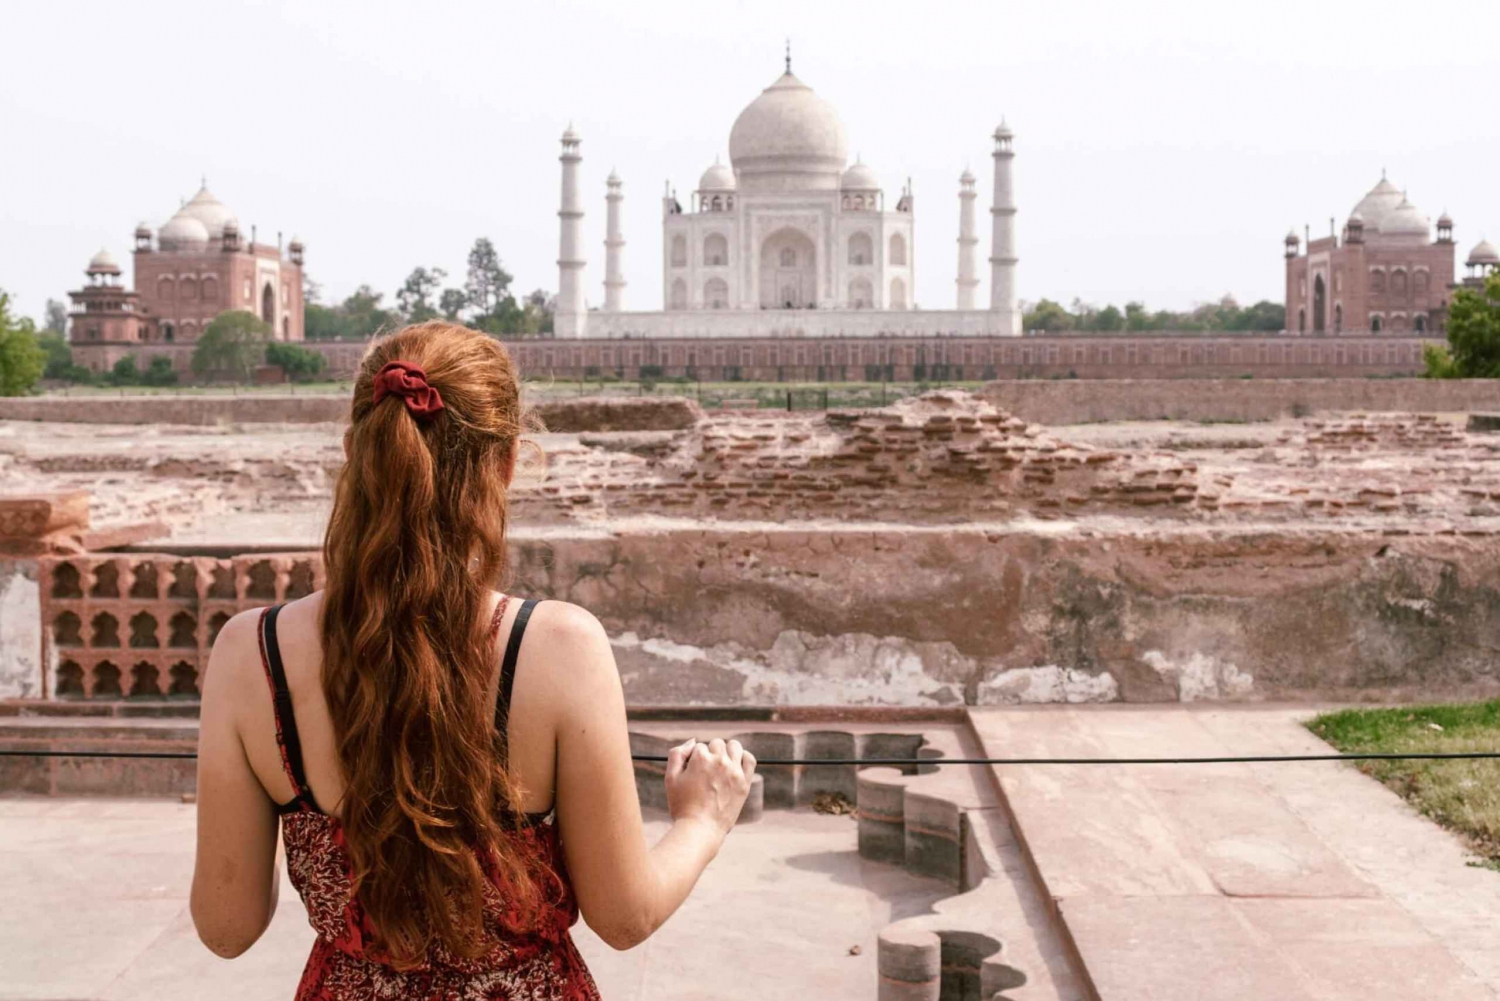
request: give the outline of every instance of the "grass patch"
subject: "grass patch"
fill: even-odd
[[[1478,857],[1474,864],[1500,871],[1500,759],[1440,761],[1357,761],[1356,766],[1402,796],[1423,815],[1463,837]],[[1477,703],[1377,709],[1351,709],[1318,716],[1307,723],[1309,729],[1342,753],[1414,753],[1500,750],[1500,699]]]

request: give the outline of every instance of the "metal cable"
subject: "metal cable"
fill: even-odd
[[[965,765],[1012,766],[1079,765],[1086,766],[1123,765],[1235,764],[1332,761],[1397,760],[1469,760],[1500,759],[1500,751],[1472,752],[1386,752],[1188,757],[1088,758],[901,758],[893,757],[800,759],[796,758],[757,758],[757,766],[874,766]],[[148,751],[81,751],[0,749],[0,757],[163,759],[196,760],[196,752]],[[633,762],[666,763],[666,755],[631,755]]]

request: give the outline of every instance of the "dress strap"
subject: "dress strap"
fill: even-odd
[[[284,769],[291,782],[296,799],[282,808],[291,810],[301,804],[313,805],[305,776],[301,745],[276,631],[276,621],[282,606],[276,605],[263,610],[260,622],[260,651],[272,692],[277,738]]]
[[[517,613],[510,632],[501,668],[499,693],[496,703],[495,726],[503,738],[507,733],[509,709],[513,690],[516,664],[523,637],[530,617],[540,599],[527,599],[522,604]]]

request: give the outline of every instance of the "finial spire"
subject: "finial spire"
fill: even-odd
[[[790,39],[789,36],[786,40],[785,53],[785,72],[789,74],[791,73]]]

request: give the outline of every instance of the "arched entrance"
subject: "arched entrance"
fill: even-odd
[[[759,299],[761,307],[782,309],[805,308],[817,303],[816,250],[812,240],[802,232],[787,228],[775,232],[763,242],[760,255],[760,280]]]
[[[1323,332],[1326,328],[1325,316],[1326,312],[1326,285],[1323,277],[1320,273],[1315,279],[1313,298],[1313,320],[1315,332]]]
[[[275,298],[272,285],[268,283],[263,288],[261,299],[261,317],[263,321],[274,326],[275,314]]]

